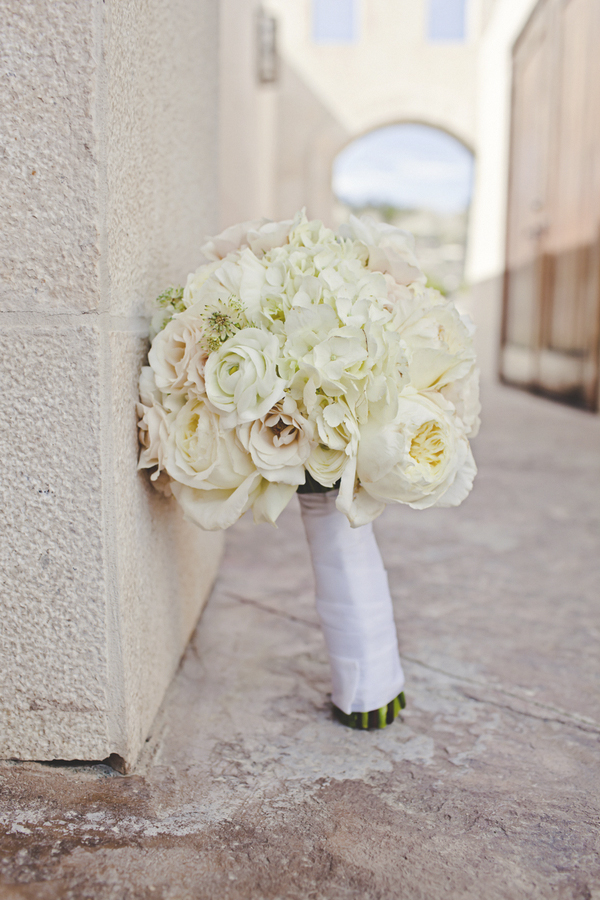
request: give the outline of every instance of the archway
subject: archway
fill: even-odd
[[[342,222],[351,213],[368,213],[413,232],[419,257],[432,284],[446,293],[456,291],[463,283],[467,233],[467,225],[473,178],[473,153],[459,140],[444,130],[426,124],[405,122],[380,127],[352,140],[335,157],[332,168],[332,187],[336,202],[336,218]]]

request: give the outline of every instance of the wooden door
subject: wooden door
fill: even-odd
[[[600,68],[598,53],[600,30],[600,0],[541,0],[516,44],[513,53],[513,94],[510,173],[501,368],[502,380],[587,409],[598,409],[600,298]]]

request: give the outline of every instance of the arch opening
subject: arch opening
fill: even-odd
[[[456,292],[463,284],[466,249],[468,214],[472,191],[474,160],[473,153],[459,140],[437,127],[418,123],[401,123],[380,127],[353,140],[339,152],[333,163],[332,184],[338,222],[345,221],[350,213],[361,214],[367,213],[382,221],[389,222],[414,233],[417,253],[431,284],[446,293]]]

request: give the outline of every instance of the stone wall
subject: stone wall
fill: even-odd
[[[175,503],[158,495],[135,469],[137,450],[135,405],[137,376],[146,351],[149,303],[168,283],[181,282],[197,262],[199,244],[217,224],[217,0],[44,0],[0,0],[4,35],[2,69],[6,95],[0,188],[8,211],[1,239],[0,346],[0,452],[4,463],[1,479],[2,659],[0,667],[0,755],[27,758],[103,758],[114,752],[133,764],[216,575],[222,536],[204,533],[185,523]]]

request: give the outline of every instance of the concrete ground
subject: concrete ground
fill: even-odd
[[[517,900],[600,900],[600,589],[599,569],[600,419],[507,389],[493,388],[486,393],[484,427],[473,447],[481,470],[472,495],[459,510],[388,509],[376,526],[389,571],[407,680],[407,708],[402,718],[383,732],[354,733],[330,719],[327,660],[313,605],[310,566],[295,500],[276,530],[242,521],[230,531],[227,554],[220,578],[134,773],[124,777],[103,766],[1,763],[3,835],[0,841],[0,898],[55,900],[166,898],[170,900],[339,900],[343,898]]]

